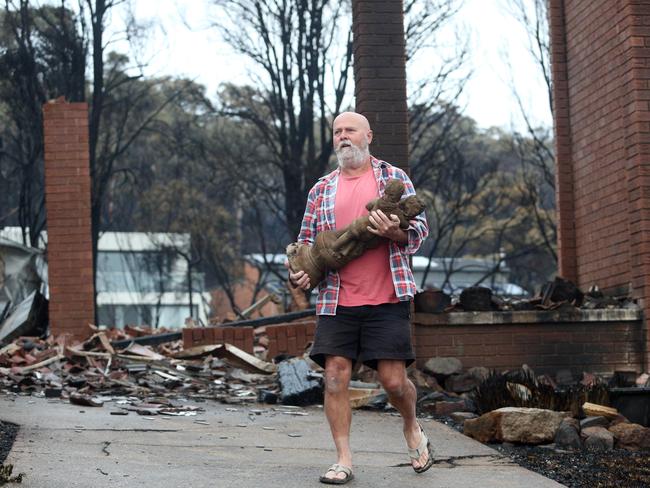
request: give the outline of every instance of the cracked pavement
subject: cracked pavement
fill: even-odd
[[[211,402],[189,404],[202,406],[206,411],[192,417],[141,416],[133,412],[126,416],[109,415],[112,408],[110,401],[101,408],[80,407],[58,400],[0,395],[0,419],[20,424],[20,430],[6,462],[14,465],[14,472],[26,473],[22,486],[26,488],[110,487],[277,487],[290,488],[323,486],[317,478],[335,460],[333,446],[322,408],[312,406],[303,410],[308,414],[297,416],[279,406],[255,405],[235,407]],[[423,425],[436,449],[436,463],[427,473],[417,476],[410,467],[402,434],[400,418],[389,413],[354,411],[352,430],[355,480],[349,484],[356,487],[408,486],[413,487],[443,487],[548,488],[564,486],[517,465],[499,453],[437,422],[423,420]]]

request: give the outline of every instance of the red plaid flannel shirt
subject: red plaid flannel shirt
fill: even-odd
[[[335,198],[340,168],[318,180],[309,193],[306,208],[297,242],[313,245],[317,233],[327,230],[335,230]],[[390,266],[396,295],[401,302],[412,299],[416,291],[416,287],[412,272],[409,266],[408,256],[416,252],[428,234],[428,226],[424,212],[411,221],[407,231],[408,241],[404,246],[392,241],[390,243]],[[335,315],[338,301],[340,278],[338,272],[330,270],[318,286],[319,290],[316,311],[317,315]],[[404,171],[372,156],[371,161],[379,191],[379,196],[383,195],[386,182],[390,179],[398,179],[403,181],[405,186],[404,198],[415,193],[414,186]]]

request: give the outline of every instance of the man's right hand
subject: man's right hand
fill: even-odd
[[[310,280],[308,275],[302,270],[295,273],[290,268],[288,260],[285,260],[285,266],[289,272],[289,279],[291,283],[295,286],[304,290],[310,290]]]

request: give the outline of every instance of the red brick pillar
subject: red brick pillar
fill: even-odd
[[[371,151],[373,155],[408,170],[409,147],[409,133],[406,91],[405,42],[403,4],[402,0],[353,0],[353,42],[354,64],[356,111],[366,116],[370,122],[374,135]]]
[[[48,264],[50,299],[49,314],[52,335],[66,333],[78,338],[85,338],[88,334],[88,324],[94,322],[94,295],[90,205],[91,197],[88,138],[88,109],[86,103],[67,103],[62,98],[44,105],[45,185],[48,237]]]
[[[569,106],[569,87],[567,71],[566,46],[566,31],[563,0],[549,0],[549,25],[551,37],[551,51],[553,86],[553,106],[555,121],[554,127],[556,162],[556,197],[558,240],[558,252],[559,256],[558,271],[560,275],[572,281],[577,282],[576,243],[574,223],[575,219],[573,170],[570,115]]]

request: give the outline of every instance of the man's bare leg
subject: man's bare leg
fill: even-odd
[[[380,382],[387,393],[390,403],[396,408],[403,418],[403,431],[408,447],[412,449],[418,447],[422,435],[416,417],[416,407],[417,395],[416,388],[410,380],[407,375],[404,361],[398,360],[380,360],[378,363],[378,376]],[[428,453],[424,452],[419,459],[412,461],[413,466],[417,468],[424,466],[428,459]]]
[[[350,444],[351,411],[348,388],[352,372],[352,360],[338,356],[326,356],[324,404],[325,411],[337,452],[337,463],[345,466],[352,467],[352,458]],[[325,476],[343,478],[345,474],[341,473],[335,476],[331,471]]]

